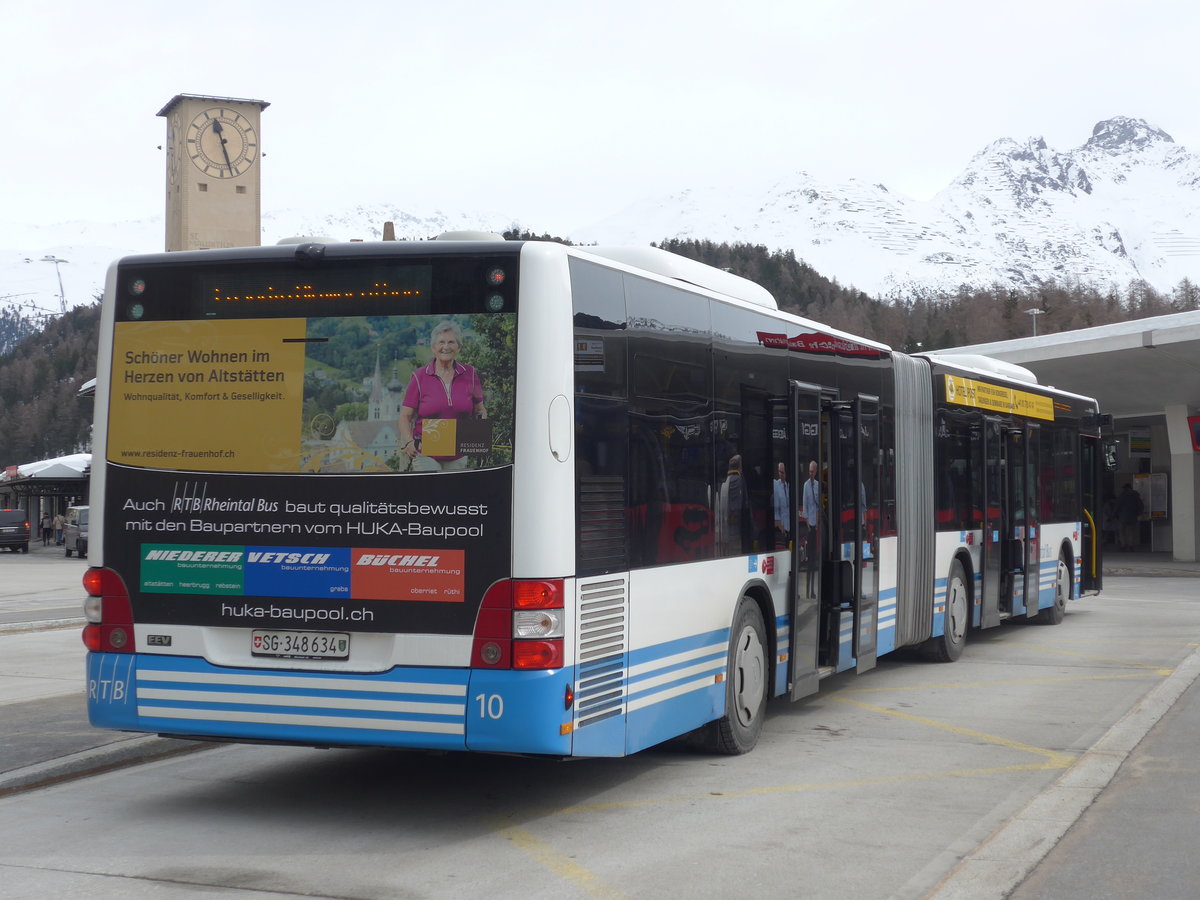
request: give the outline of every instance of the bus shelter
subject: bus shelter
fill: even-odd
[[[68,456],[8,467],[0,478],[0,507],[24,509],[32,523],[36,523],[43,517],[64,513],[68,507],[85,503],[88,497],[91,454],[74,454]]]

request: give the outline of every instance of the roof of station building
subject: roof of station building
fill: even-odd
[[[1101,410],[1121,418],[1161,414],[1167,406],[1200,406],[1200,311],[1191,311],[1072,331],[968,346],[939,351],[942,356],[965,353],[989,356],[1024,366],[1036,374],[1040,383],[1099,399]]]

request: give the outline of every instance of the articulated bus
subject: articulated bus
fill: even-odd
[[[802,698],[835,673],[871,670],[879,656],[907,646],[943,662],[958,658],[970,633],[1014,620],[1058,624],[1069,601],[1101,587],[1096,523],[1101,417],[1095,400],[1040,385],[1028,370],[978,357],[907,355],[784,312],[758,284],[654,248],[579,247],[458,235],[424,242],[315,243],[135,256],[110,267],[103,306],[94,435],[92,564],[85,577],[88,708],[94,726],[196,739],[601,757],[626,755],[679,736],[716,753],[745,753],[757,743],[770,698]]]

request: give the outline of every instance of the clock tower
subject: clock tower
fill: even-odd
[[[178,94],[157,115],[167,119],[166,166],[166,251],[259,246],[261,233],[260,148],[259,130],[261,111],[269,105],[266,101],[187,94]]]

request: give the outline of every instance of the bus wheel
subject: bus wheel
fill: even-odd
[[[953,662],[960,658],[964,648],[971,606],[971,597],[964,569],[960,561],[956,559],[951,566],[946,587],[944,631],[942,635],[931,639],[926,646],[929,655],[935,662]]]
[[[739,603],[731,634],[726,680],[726,711],[725,716],[701,728],[700,743],[707,751],[729,755],[743,754],[752,750],[759,738],[765,716],[769,670],[765,632],[762,615],[756,603],[744,596]]]
[[[1056,625],[1061,623],[1064,617],[1066,604],[1071,592],[1071,572],[1065,558],[1060,555],[1057,566],[1054,601],[1053,605],[1040,611],[1034,619],[1035,623],[1041,625]]]

